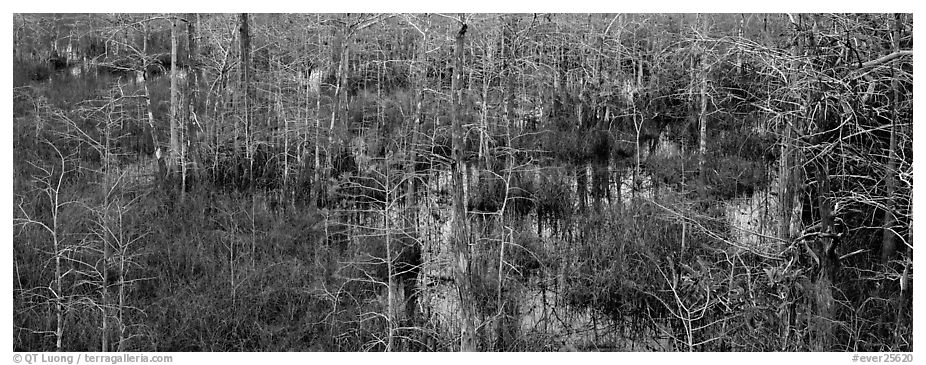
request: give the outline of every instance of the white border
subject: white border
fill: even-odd
[[[14,12],[243,12],[552,12],[874,12],[913,12],[915,25],[919,6],[912,1],[868,1],[818,2],[803,0],[786,0],[745,2],[665,1],[604,1],[572,0],[540,3],[508,2],[501,0],[466,0],[453,3],[422,0],[397,2],[347,1],[271,1],[226,3],[214,1],[204,2],[170,0],[166,1],[127,1],[106,0],[60,2],[38,1],[8,4],[13,9],[3,20],[3,30],[9,46],[6,57],[2,57],[3,79],[7,87],[3,89],[6,116],[12,116],[12,16]],[[684,364],[696,363],[723,364],[851,364],[851,353],[552,353],[426,354],[286,353],[163,353],[173,355],[175,364],[226,363],[326,363],[330,361],[354,363],[397,364],[440,362],[467,363],[528,363],[541,362],[582,364],[586,363],[631,364],[661,362]],[[3,198],[7,207],[3,218],[7,229],[2,262],[6,273],[12,273],[12,119],[0,135],[4,149],[0,165],[5,173],[2,185],[6,192]],[[8,278],[2,281],[2,291],[8,295],[2,305],[7,354],[1,356],[12,356],[12,281]],[[920,313],[914,313],[914,349],[922,348],[924,322]],[[914,188],[914,220],[919,219],[926,197],[923,188]],[[914,137],[924,138],[924,121],[914,112]],[[920,171],[924,160],[923,148],[914,146],[914,170]],[[914,308],[924,308],[924,295],[914,295]],[[923,262],[923,253],[914,253],[914,263]],[[914,354],[915,363],[926,362],[922,354]],[[919,107],[921,98],[914,97],[915,110]],[[914,270],[914,278],[921,279],[925,275]],[[913,225],[914,237],[918,237],[921,232]],[[915,69],[921,69],[919,60],[914,58]],[[920,83],[915,81],[915,89],[922,90]],[[915,187],[922,184],[915,178]]]

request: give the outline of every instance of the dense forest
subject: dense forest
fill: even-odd
[[[912,213],[913,14],[13,14],[13,346],[15,351],[912,351]]]

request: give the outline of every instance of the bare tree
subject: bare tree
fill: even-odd
[[[17,207],[22,216],[14,219],[14,224],[23,228],[34,225],[40,228],[49,234],[53,251],[54,269],[53,283],[47,288],[50,292],[48,301],[54,304],[55,322],[55,328],[51,332],[55,338],[55,349],[60,352],[65,350],[63,346],[65,327],[64,318],[69,306],[63,284],[66,273],[63,270],[66,259],[65,246],[65,238],[62,234],[62,223],[59,218],[63,208],[78,201],[66,199],[64,195],[63,184],[66,175],[75,171],[67,166],[67,159],[58,147],[46,140],[46,144],[55,151],[60,166],[48,167],[35,166],[42,174],[36,180],[39,189],[50,204],[51,219],[46,223],[34,218],[23,208],[21,200]]]

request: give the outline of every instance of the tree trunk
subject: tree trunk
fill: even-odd
[[[506,132],[505,147],[511,147],[513,125],[515,124],[513,115],[515,95],[515,75],[514,70],[515,58],[516,16],[508,15],[502,33],[503,53],[504,83],[503,118]],[[501,318],[496,322],[497,351],[505,351],[514,340],[513,328],[517,315],[516,304],[512,303],[503,294],[507,289],[504,283],[504,262],[506,238],[505,220],[504,211],[502,211],[499,220],[500,241],[498,271],[498,286],[497,305],[501,307]],[[504,173],[509,182],[514,169],[515,155],[509,148],[509,153],[504,156],[507,169]],[[538,235],[542,234],[542,217],[538,214]],[[489,156],[486,159],[489,170],[493,167]],[[506,198],[511,192],[505,192]]]
[[[201,79],[200,69],[198,66],[198,58],[197,25],[199,18],[199,14],[193,13],[187,14],[188,56],[188,60],[187,64],[189,68],[187,87],[186,110],[186,135],[188,148],[185,148],[186,151],[184,160],[189,160],[191,166],[197,167],[199,158],[198,153],[198,143],[199,139],[197,135],[199,120],[197,114],[197,101]],[[190,172],[185,165],[184,172],[184,188],[186,188],[187,182],[187,176]],[[198,175],[196,169],[192,173],[194,177]]]
[[[156,182],[158,186],[162,186],[167,176],[167,157],[162,152],[158,136],[154,114],[154,108],[152,102],[147,80],[147,69],[149,65],[148,51],[148,30],[147,23],[143,23],[143,38],[142,53],[144,57],[141,69],[143,80],[144,78],[143,86],[145,99],[147,110],[148,124],[150,136],[153,148],[153,152],[158,168],[158,173],[156,176]]]
[[[321,189],[321,137],[320,133],[321,129],[321,88],[320,85],[315,91],[316,101],[315,120],[314,163],[312,182],[310,188],[309,206],[312,208],[317,208]],[[320,31],[317,37],[317,45],[320,49],[322,42]],[[320,17],[317,13],[315,21],[320,22]],[[307,83],[307,95],[309,92],[309,86]],[[311,77],[311,70],[308,76]]]
[[[463,323],[461,345],[461,351],[475,351],[475,312],[470,277],[470,242],[466,211],[463,199],[463,152],[462,101],[463,49],[467,26],[463,15],[460,15],[461,27],[455,38],[454,63],[451,91],[452,143],[453,166],[452,170],[453,192],[453,249],[456,260],[454,267],[455,279],[459,292]]]
[[[386,351],[390,352],[395,350],[394,345],[396,326],[395,322],[396,318],[395,277],[394,259],[392,255],[391,241],[392,239],[390,223],[389,208],[392,204],[390,197],[391,189],[389,175],[389,163],[384,163],[385,184],[384,188],[386,204],[383,207],[383,226],[385,237],[386,269],[387,267],[386,278],[387,302],[386,309],[387,313],[386,316],[388,329],[387,334]]]
[[[180,145],[178,121],[179,119],[179,102],[180,94],[177,62],[178,52],[178,26],[176,17],[171,17],[171,60],[170,83],[170,147],[167,165],[170,174],[173,175],[177,170],[180,154]]]
[[[778,214],[778,238],[782,241],[778,243],[783,247],[789,245],[792,240],[792,224],[793,212],[795,205],[796,187],[801,181],[797,179],[798,169],[795,165],[795,126],[798,122],[796,117],[790,117],[781,126],[781,155],[779,159],[778,184],[778,197],[779,201]],[[791,71],[789,75],[792,88],[796,86],[800,64],[797,59],[803,51],[801,45],[800,33],[797,22],[794,26],[793,37]],[[781,321],[778,331],[783,339],[789,338],[792,330],[789,321]],[[800,101],[799,91],[792,90],[795,103]],[[787,340],[782,345],[782,350],[786,350]]]
[[[832,202],[828,197],[830,193],[830,189],[828,168],[825,163],[819,163],[816,168],[818,210],[821,218],[820,227],[821,236],[816,240],[820,254],[820,271],[818,275],[814,292],[816,296],[816,307],[818,311],[817,340],[813,342],[819,347],[815,351],[829,351],[833,344],[833,319],[835,315],[835,310],[833,294],[833,281],[838,270],[838,259],[835,251],[839,243],[839,238],[834,236],[834,220],[832,214]]]
[[[344,115],[341,111],[342,107],[346,109],[346,104],[343,99],[345,95],[345,89],[348,69],[349,46],[343,43],[350,43],[344,41],[344,34],[348,31],[337,29],[332,45],[332,53],[338,53],[337,58],[332,54],[332,59],[337,61],[336,81],[335,94],[333,99],[334,103],[331,112],[331,116],[328,134],[327,144],[326,165],[325,169],[329,177],[332,172],[334,155],[339,148],[340,144],[336,144],[335,136],[339,118]],[[347,123],[343,119],[341,123]]]
[[[699,125],[699,157],[698,162],[699,174],[701,181],[702,196],[706,195],[708,182],[706,168],[705,164],[707,156],[707,119],[708,97],[708,63],[706,57],[706,51],[700,50],[701,57],[700,62],[700,102]],[[708,26],[708,15],[703,14],[699,14],[699,19],[701,27],[701,33],[699,42],[707,36]]]
[[[104,230],[100,235],[103,255],[101,268],[102,274],[101,297],[101,312],[102,316],[101,331],[101,351],[106,352],[110,350],[109,337],[110,328],[109,323],[109,313],[110,301],[109,288],[111,279],[109,269],[112,260],[113,250],[109,232],[115,232],[109,219],[110,211],[110,193],[112,182],[110,177],[112,164],[111,147],[111,132],[112,124],[104,121],[102,133],[103,149],[101,153],[101,197],[102,205],[99,212],[100,216],[100,227]]]
[[[241,94],[243,110],[242,113],[245,125],[245,132],[246,154],[248,161],[248,179],[249,187],[253,189],[253,134],[250,115],[250,107],[249,103],[250,97],[250,44],[249,17],[247,13],[240,13],[239,39],[240,74],[242,96]]]
[[[897,163],[898,159],[896,154],[897,144],[897,122],[899,118],[900,98],[900,85],[896,73],[896,62],[891,68],[891,96],[892,100],[890,133],[889,142],[889,150],[886,154],[887,162],[884,173],[886,195],[883,219],[880,259],[884,272],[891,272],[892,261],[896,255],[896,233],[892,230],[895,224],[894,209],[895,204]],[[886,338],[887,333],[894,333],[894,343],[897,343],[901,336],[899,325],[904,312],[903,308],[905,287],[901,282],[901,290],[893,299],[884,294],[878,293],[878,297],[886,297],[896,310],[882,312],[881,319],[883,326],[882,335]],[[892,41],[893,54],[900,51],[899,40],[902,35],[901,24],[901,14],[894,14]],[[893,279],[888,278],[880,285],[879,289],[888,287]],[[896,315],[892,329],[889,318],[891,314]],[[904,273],[900,280],[906,281],[907,267],[903,268]]]
[[[792,220],[794,216],[793,211],[796,204],[797,187],[803,183],[798,177],[800,168],[797,164],[795,142],[797,131],[798,117],[791,117],[793,119],[782,124],[781,154],[779,168],[779,237],[785,244],[790,243],[792,236]],[[798,70],[801,66],[798,58],[803,52],[802,42],[798,24],[794,23],[794,42],[792,46],[792,54],[793,60],[791,66],[790,82],[794,88],[797,84]],[[795,90],[793,98],[797,101],[801,99],[800,92]]]
[[[897,148],[896,134],[897,122],[899,115],[898,111],[900,102],[899,93],[899,82],[896,76],[891,78],[892,99],[891,122],[890,131],[889,150],[886,155],[888,160],[885,172],[885,186],[886,192],[885,209],[883,219],[883,228],[881,250],[881,264],[888,266],[896,251],[895,238],[895,234],[892,229],[895,221],[894,214],[894,195],[896,191],[896,180],[895,175],[897,168],[896,148]],[[899,40],[901,36],[901,29],[900,14],[895,14],[894,18],[893,41],[892,48],[895,53],[900,51]],[[892,73],[894,73],[895,66],[891,66]]]
[[[422,39],[416,56],[415,73],[416,100],[415,105],[415,117],[412,128],[411,141],[408,147],[408,164],[406,168],[406,175],[412,178],[407,182],[406,201],[406,207],[409,227],[406,228],[414,235],[412,250],[420,255],[422,249],[418,234],[418,230],[417,183],[415,176],[415,169],[417,161],[417,152],[418,136],[423,117],[423,110],[422,106],[426,84],[427,56],[427,39],[430,26],[430,17],[426,15],[427,19],[422,31]],[[418,276],[408,278],[404,284],[406,302],[406,318],[413,324],[416,320]]]
[[[490,133],[489,126],[489,109],[488,105],[489,95],[489,82],[487,81],[488,73],[492,67],[494,48],[491,41],[488,41],[484,53],[482,66],[483,74],[483,78],[481,94],[481,113],[480,117],[481,127],[479,133],[478,156],[477,168],[483,171],[492,167],[488,160],[490,154],[488,150],[488,142]]]

